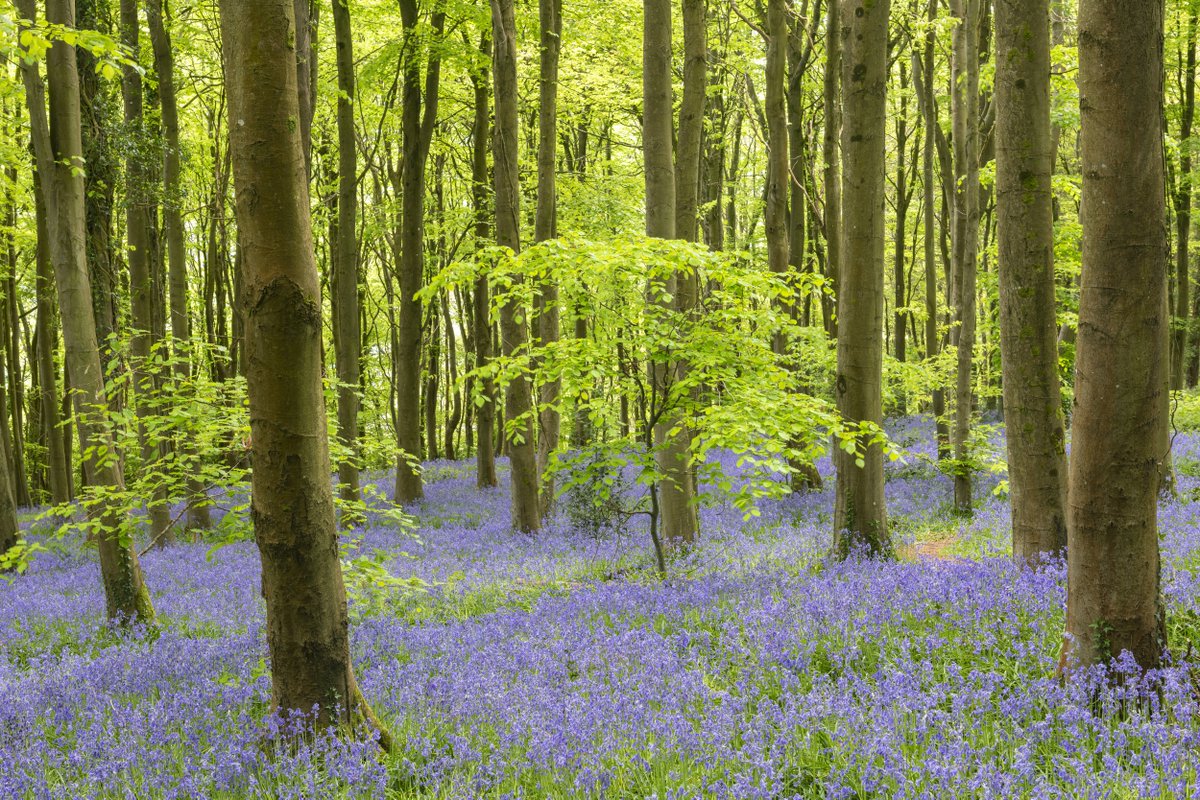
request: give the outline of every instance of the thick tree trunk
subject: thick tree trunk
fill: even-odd
[[[321,327],[319,281],[314,258],[303,150],[294,121],[297,114],[296,68],[291,46],[293,15],[291,0],[267,0],[252,4],[226,0],[221,3],[238,225],[244,250],[243,293],[246,302],[247,376],[252,428],[252,517],[261,558],[275,708],[282,712],[313,712],[318,727],[352,720],[358,711],[376,724],[357,687],[349,653],[347,601],[339,559],[321,375]]]
[[[972,506],[972,455],[969,444],[973,407],[972,373],[976,323],[976,279],[978,252],[979,199],[978,91],[979,77],[979,0],[953,0],[952,7],[958,23],[954,33],[953,63],[954,81],[953,103],[954,145],[957,183],[953,245],[957,330],[957,364],[955,418],[952,435],[955,464],[953,472],[955,509],[961,513],[970,513]]]
[[[841,12],[843,112],[842,123],[842,200],[845,213],[842,240],[838,306],[837,374],[836,386],[839,411],[847,422],[882,423],[882,353],[885,238],[884,221],[888,0],[843,0]],[[844,557],[862,549],[873,555],[890,555],[892,549],[888,531],[884,494],[883,453],[878,444],[860,450],[861,467],[856,464],[856,456],[839,449],[836,453],[837,480],[834,529],[836,554]]]
[[[495,117],[494,162],[496,243],[516,253],[520,252],[520,197],[519,178],[516,37],[513,0],[492,0]],[[540,528],[540,510],[536,452],[534,438],[534,411],[531,388],[527,376],[519,375],[512,378],[505,387],[506,442],[511,464],[512,488],[512,525],[518,530],[533,532]],[[526,322],[516,300],[509,300],[500,309],[501,344],[502,354],[507,358],[524,350],[528,341]]]
[[[1167,452],[1162,451],[1167,329],[1165,293],[1168,261],[1162,128],[1156,121],[1163,118],[1163,4],[1105,0],[1081,0],[1079,17],[1083,251],[1068,516],[1068,578],[1066,664],[1092,665],[1128,650],[1144,669],[1158,666],[1166,641],[1161,589],[1156,499]]]
[[[472,198],[476,248],[482,246],[490,236],[489,215],[488,167],[487,160],[489,132],[489,82],[486,67],[481,67],[479,73],[473,72],[471,77],[474,93],[474,117],[472,131]],[[481,489],[497,486],[495,460],[495,413],[497,400],[494,380],[480,379],[479,389],[483,402],[476,407],[476,450],[477,484]],[[481,274],[476,280],[472,297],[472,314],[476,369],[485,366],[491,360],[492,346],[488,278]],[[480,46],[481,53],[490,61],[491,43],[485,33]]]
[[[126,187],[126,259],[129,271],[131,319],[130,346],[133,364],[142,466],[146,470],[155,470],[161,455],[161,443],[151,438],[148,424],[154,414],[150,398],[156,389],[154,378],[148,369],[152,346],[153,304],[150,265],[152,200],[149,195],[151,175],[144,162],[143,147],[135,146],[127,149],[125,161]],[[144,126],[142,76],[134,66],[128,64],[123,71],[122,87],[125,121],[130,136],[139,144],[146,143],[147,136]],[[174,540],[165,486],[155,487],[147,503],[152,541],[160,545],[171,544]],[[121,41],[134,52],[139,52],[140,25],[137,0],[121,0]]]
[[[339,385],[337,396],[338,438],[348,454],[337,465],[341,496],[347,501],[356,501],[360,495],[357,451],[361,345],[357,224],[357,156],[354,122],[356,93],[349,0],[332,0],[338,82],[337,123],[338,146],[337,237],[332,246],[334,255],[333,298],[337,313],[334,329],[335,362]]]
[[[1058,370],[1055,292],[1052,168],[1051,160],[1049,0],[1000,0],[996,6],[996,174],[999,259],[998,267],[1003,384],[1013,528],[1013,554],[1017,560],[1036,565],[1043,553],[1062,552],[1066,545],[1066,504],[1067,472],[1064,425]]]
[[[643,79],[643,130],[646,194],[646,230],[649,237],[675,239],[677,214],[675,175],[673,163],[672,44],[671,3],[667,0],[644,0]],[[696,539],[697,525],[688,440],[681,429],[671,436],[672,429],[678,427],[672,413],[659,421],[655,428],[656,459],[661,478],[658,490],[661,511],[660,520],[662,538],[668,543],[687,544]],[[651,368],[654,392],[660,404],[678,377],[682,364],[663,364]],[[679,288],[673,284],[667,290],[673,294]]]
[[[403,66],[403,162],[401,170],[402,210],[399,273],[400,292],[399,349],[396,355],[398,435],[398,449],[395,502],[405,504],[421,499],[424,493],[419,468],[414,462],[421,458],[421,406],[422,302],[416,297],[424,282],[424,246],[426,167],[437,113],[440,70],[440,56],[430,54],[425,72],[424,93],[422,97],[421,62],[410,53]],[[403,25],[412,48],[417,41],[418,7],[416,0],[400,0]],[[430,22],[436,35],[440,35],[444,24],[445,12],[434,11]]]
[[[557,112],[558,76],[562,21],[561,0],[539,0],[540,38],[540,55],[537,172],[537,202],[535,218],[535,241],[542,242],[557,236],[556,224]],[[551,406],[557,403],[561,388],[561,381],[548,381],[538,386],[539,410],[538,471],[541,476],[540,500],[542,517],[552,513],[556,489],[554,476],[547,468],[550,455],[559,447],[561,421],[559,411]],[[543,345],[551,345],[559,340],[560,316],[557,285],[547,280],[538,287],[535,311],[538,337]]]
[[[50,157],[38,159],[40,168],[54,177],[46,199],[50,217],[58,222],[51,241],[66,352],[65,363],[71,377],[76,424],[87,484],[120,493],[125,488],[118,459],[100,457],[101,453],[115,453],[112,436],[102,412],[107,408],[85,251],[85,207],[78,77],[74,48],[59,40],[51,47],[47,61],[50,89],[49,142],[38,147]],[[116,500],[104,501],[97,512],[103,533],[98,538],[101,572],[105,588],[107,612],[111,619],[151,621],[153,609],[132,542],[122,534],[128,524]],[[47,23],[75,27],[72,0],[48,0]],[[41,109],[30,108],[31,117]]]

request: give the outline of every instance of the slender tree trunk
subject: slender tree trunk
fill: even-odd
[[[1192,189],[1192,149],[1191,139],[1195,113],[1195,98],[1197,55],[1197,10],[1192,6],[1189,12],[1186,39],[1186,64],[1183,79],[1183,100],[1180,110],[1180,159],[1178,184],[1174,199],[1176,232],[1175,265],[1175,299],[1173,327],[1171,334],[1171,388],[1184,389],[1185,379],[1184,367],[1189,336],[1191,301],[1190,291],[1189,249],[1191,226]]]
[[[494,164],[496,230],[496,243],[518,254],[520,250],[520,196],[519,179],[516,38],[513,0],[491,0],[494,49],[495,105]],[[512,474],[512,524],[518,530],[533,532],[540,528],[537,463],[534,435],[534,411],[531,388],[527,377],[521,375],[510,379],[505,388],[506,439]],[[528,341],[526,323],[516,300],[509,300],[500,308],[501,346],[503,355],[507,358],[524,350]]]
[[[472,197],[476,247],[481,247],[490,235],[489,214],[488,167],[487,160],[489,129],[489,81],[486,67],[481,67],[479,72],[473,72],[471,77],[474,93],[474,117],[472,131]],[[483,402],[476,406],[476,441],[477,485],[481,488],[497,486],[495,462],[495,422],[496,394],[494,382],[490,377],[480,379],[479,391]],[[488,276],[481,275],[476,279],[472,299],[472,312],[476,368],[482,368],[490,362],[492,350]],[[492,47],[485,33],[479,47],[483,56],[490,58]]]
[[[841,232],[842,189],[839,144],[842,127],[842,105],[840,101],[840,76],[842,59],[839,23],[840,6],[851,0],[828,0],[826,35],[826,61],[823,87],[824,129],[822,150],[824,169],[824,229],[826,244],[827,276],[835,297],[834,302],[839,304],[842,237]],[[834,316],[831,308],[826,308],[824,314],[827,334],[836,339],[838,335],[839,318]]]
[[[844,0],[841,8],[843,112],[842,145],[842,181],[845,216],[842,242],[838,305],[837,376],[836,385],[839,410],[846,421],[882,424],[882,344],[885,240],[884,211],[887,57],[889,0]],[[887,527],[882,448],[873,444],[856,454],[863,466],[856,465],[856,455],[840,450],[836,453],[837,480],[834,530],[836,551],[842,558],[860,549],[876,555],[889,555],[892,549]]]
[[[43,173],[37,171],[34,178],[37,234],[36,272],[36,314],[35,335],[39,380],[38,390],[42,425],[47,451],[47,480],[51,502],[56,505],[68,502],[71,498],[69,479],[70,468],[60,428],[55,351],[57,344],[53,267],[50,256],[50,236],[47,218]]]
[[[1066,547],[1066,504],[1067,472],[1064,425],[1058,371],[1055,293],[1052,167],[1051,161],[1049,0],[1002,0],[996,4],[996,173],[999,258],[998,266],[1003,382],[1013,528],[1013,552],[1015,559],[1034,565],[1044,553],[1061,552]]]
[[[462,392],[458,387],[458,366],[457,341],[450,309],[450,298],[444,294],[442,301],[442,314],[446,331],[447,345],[446,359],[448,387],[452,409],[447,416],[445,428],[444,453],[448,460],[456,460],[456,442],[457,432],[463,418]]]
[[[540,56],[537,173],[537,203],[535,221],[535,241],[542,242],[557,236],[556,224],[557,112],[558,78],[562,20],[561,0],[539,0],[540,38]],[[556,380],[543,383],[538,387],[539,403],[538,471],[541,476],[540,501],[543,519],[552,512],[556,493],[554,476],[547,468],[550,455],[559,447],[561,420],[556,406],[561,389],[561,382]],[[560,315],[557,284],[546,280],[538,287],[535,311],[538,337],[543,346],[552,346],[560,337]]]
[[[138,145],[127,149],[125,163],[126,185],[126,257],[129,273],[131,319],[130,347],[133,363],[138,428],[143,470],[157,470],[161,452],[161,443],[151,438],[149,422],[154,414],[150,400],[155,388],[155,379],[148,367],[152,345],[152,286],[149,260],[152,201],[148,195],[151,177],[144,163],[143,144],[148,140],[144,125],[142,76],[133,65],[124,68],[122,86],[125,121],[130,136]],[[158,483],[148,501],[151,539],[160,545],[171,544],[174,538],[164,484]],[[139,52],[140,25],[137,0],[121,0],[121,40],[133,52]]]
[[[643,135],[645,164],[647,236],[672,240],[676,236],[677,208],[675,175],[672,156],[673,129],[671,64],[672,42],[671,3],[667,0],[644,0],[643,79]],[[697,537],[689,442],[682,430],[671,433],[678,426],[673,414],[665,417],[657,424],[655,432],[656,458],[660,475],[659,496],[661,508],[660,522],[663,540],[676,545],[691,543]],[[680,364],[654,365],[651,376],[656,396],[662,400],[679,377]],[[673,278],[667,292],[674,294],[678,288]]]
[[[119,460],[99,457],[101,453],[115,453],[111,433],[102,412],[107,408],[85,251],[86,227],[78,75],[74,48],[59,40],[51,47],[47,61],[50,92],[49,141],[40,145],[39,168],[53,176],[52,190],[47,192],[47,209],[58,224],[51,241],[66,352],[65,362],[71,378],[75,415],[86,483],[118,494],[125,489]],[[103,534],[98,537],[101,572],[105,588],[108,617],[125,621],[153,620],[153,609],[132,542],[122,534],[128,524],[116,498],[102,501],[97,512]],[[75,26],[72,0],[48,0],[47,22],[71,28]],[[31,117],[42,109],[31,108]]]
[[[1156,121],[1163,118],[1163,4],[1081,0],[1079,17],[1083,251],[1068,515],[1068,586],[1065,660],[1068,666],[1098,663],[1128,650],[1143,668],[1157,667],[1166,644],[1157,525],[1157,497],[1166,454],[1162,449],[1165,409],[1167,322],[1165,296],[1168,261],[1162,128]]]
[[[411,53],[403,66],[403,123],[402,212],[399,269],[400,295],[399,350],[396,355],[398,394],[398,446],[401,452],[397,460],[395,498],[398,503],[406,504],[421,499],[424,493],[418,465],[422,448],[421,436],[420,369],[422,346],[422,303],[417,297],[424,280],[424,244],[426,169],[434,124],[437,118],[440,56],[430,54],[425,72],[424,93],[422,98],[421,62]],[[416,0],[401,0],[400,6],[404,28],[411,47],[417,42],[418,6]],[[444,11],[433,11],[431,22],[435,33],[440,36],[445,18]]]
[[[334,302],[337,310],[334,332],[335,359],[339,386],[337,396],[338,438],[348,454],[337,465],[342,498],[351,502],[359,499],[358,427],[361,345],[357,223],[357,156],[354,122],[354,110],[356,97],[352,34],[349,0],[332,0],[338,82],[337,123],[338,146],[337,237],[332,246],[334,253]]]
[[[25,424],[24,420],[25,400],[25,381],[20,363],[21,345],[20,337],[21,317],[18,306],[17,285],[18,264],[14,236],[17,224],[16,207],[10,191],[17,186],[17,172],[13,167],[8,173],[10,193],[7,197],[9,234],[6,238],[8,255],[8,274],[5,281],[5,297],[8,321],[7,354],[9,389],[12,402],[11,425],[13,446],[12,453],[12,473],[13,495],[15,502],[22,506],[32,506],[29,482],[25,465]]]
[[[906,152],[908,144],[908,75],[906,62],[899,59],[899,113],[896,120],[896,177],[895,220],[893,232],[893,320],[894,352],[896,360],[901,363],[906,362],[906,313],[905,256],[907,229],[907,217],[911,195],[908,188],[908,165],[906,161]],[[898,412],[902,415],[907,414],[907,399],[902,389],[897,396]]]
[[[976,323],[976,279],[978,252],[979,199],[978,89],[979,79],[979,0],[953,0],[953,9],[959,23],[954,32],[953,64],[955,89],[953,95],[954,145],[958,184],[956,195],[954,236],[955,278],[958,323],[955,422],[953,429],[954,471],[954,501],[959,513],[970,513],[972,506],[972,456],[969,440],[973,410],[973,392],[972,373]]]
[[[222,0],[221,17],[230,100],[231,136],[239,229],[244,249],[243,295],[246,300],[247,376],[252,426],[252,517],[261,558],[275,709],[315,714],[318,727],[352,721],[359,712],[378,727],[357,686],[349,652],[347,601],[339,559],[322,386],[320,292],[313,248],[303,150],[294,120],[298,112],[295,62],[291,46],[293,12],[291,0],[267,0],[252,4]],[[386,749],[391,741],[384,732],[381,743]]]

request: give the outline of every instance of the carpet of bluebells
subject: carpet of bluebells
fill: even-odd
[[[250,541],[215,549],[206,541],[152,552],[142,560],[161,620],[157,629],[124,631],[107,626],[95,555],[80,544],[55,544],[22,576],[0,585],[0,798],[813,798],[1167,798],[1200,796],[1200,663],[1191,650],[1200,626],[1200,436],[1176,440],[1180,496],[1160,507],[1166,593],[1173,650],[1168,668],[1146,675],[1110,679],[1099,670],[1065,684],[1057,676],[1065,597],[1063,564],[1021,571],[1007,559],[1008,521],[1001,475],[981,480],[979,510],[970,522],[950,514],[951,483],[934,469],[928,419],[893,423],[891,434],[906,456],[888,466],[888,511],[901,556],[895,562],[829,561],[833,475],[824,462],[825,491],[766,502],[755,520],[716,500],[702,508],[703,543],[658,579],[641,521],[623,530],[595,530],[565,515],[535,538],[510,532],[507,487],[476,491],[471,464],[442,462],[427,465],[428,488],[415,538],[375,519],[355,534],[349,556],[425,584],[422,592],[369,572],[350,576],[353,651],[362,688],[400,744],[383,757],[368,732],[274,745],[269,689],[257,552]]]

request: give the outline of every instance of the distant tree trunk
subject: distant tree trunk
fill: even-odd
[[[496,242],[517,254],[520,250],[520,201],[518,144],[519,121],[517,105],[516,33],[513,0],[492,0],[495,90],[494,177],[495,187]],[[536,452],[534,438],[534,412],[531,389],[527,377],[520,375],[510,380],[505,388],[506,439],[512,474],[512,525],[518,530],[533,532],[540,528],[540,510]],[[528,342],[526,323],[516,300],[509,300],[500,309],[501,345],[503,356],[509,357],[523,350]]]
[[[842,143],[842,200],[846,214],[842,237],[838,306],[837,374],[836,385],[839,410],[846,421],[882,424],[882,340],[885,238],[884,223],[887,51],[889,0],[846,0],[841,8],[843,113]],[[892,549],[888,531],[884,494],[883,453],[878,444],[860,450],[863,467],[856,466],[856,455],[836,451],[837,482],[834,529],[836,554],[843,557],[861,549],[876,555],[890,555]]]
[[[450,298],[443,294],[441,306],[447,341],[446,363],[448,376],[448,390],[452,407],[445,424],[444,455],[449,460],[456,460],[456,436],[463,417],[462,392],[458,387],[458,366],[457,343],[450,308]]]
[[[299,134],[304,156],[306,180],[311,178],[312,164],[312,126],[314,117],[317,86],[317,35],[319,5],[313,0],[293,0],[294,20],[294,52],[297,68],[297,85]]]
[[[154,377],[148,368],[152,345],[153,303],[150,267],[152,201],[149,195],[151,176],[144,162],[143,147],[148,140],[144,125],[142,75],[132,64],[124,67],[122,85],[125,122],[128,133],[135,145],[127,148],[125,161],[127,261],[129,272],[131,320],[130,347],[133,364],[138,429],[143,470],[156,470],[161,456],[161,443],[151,437],[148,424],[155,414],[150,399],[156,389]],[[165,488],[159,481],[148,501],[151,540],[160,545],[168,545],[174,540]],[[137,0],[120,0],[122,42],[133,52],[139,52],[140,26]]]
[[[422,303],[416,296],[423,284],[426,171],[434,124],[437,117],[440,58],[435,51],[429,55],[422,96],[421,61],[412,53],[405,57],[403,69],[403,123],[402,210],[399,274],[400,290],[399,352],[395,355],[398,390],[398,455],[395,494],[396,502],[405,504],[421,499],[424,493],[419,468],[409,460],[420,460],[422,449],[421,435],[420,372],[422,345]],[[417,44],[418,6],[416,0],[400,0],[403,25],[411,48]],[[434,11],[431,20],[433,31],[440,36],[445,20],[444,11]]]
[[[294,120],[297,114],[296,68],[291,46],[292,1],[266,0],[254,4],[225,0],[221,4],[238,225],[244,250],[243,272],[248,358],[248,389],[252,427],[252,516],[261,557],[275,708],[281,712],[316,712],[315,723],[323,727],[352,721],[359,712],[379,727],[357,686],[349,652],[347,601],[339,559],[321,371],[322,354],[319,280],[314,259],[303,151]],[[380,744],[391,746],[386,732]]]
[[[427,457],[431,460],[437,460],[441,457],[440,450],[437,404],[439,391],[440,361],[441,357],[440,348],[441,337],[440,324],[440,297],[431,297],[426,309],[428,337],[425,360],[423,401],[425,423],[424,427]]]
[[[78,74],[74,48],[59,40],[51,47],[47,61],[50,90],[49,142],[40,144],[39,167],[54,178],[46,198],[50,217],[59,223],[51,241],[66,352],[65,363],[71,377],[77,428],[87,484],[119,493],[125,489],[119,461],[97,455],[114,451],[112,436],[102,413],[107,408],[85,251],[86,226]],[[155,615],[132,542],[120,535],[128,523],[116,500],[104,501],[97,512],[103,534],[98,537],[101,572],[105,588],[108,617],[125,621],[150,621]],[[74,28],[73,0],[47,0],[47,22]]]
[[[979,78],[979,0],[953,0],[952,7],[959,23],[954,32],[953,64],[955,89],[953,94],[954,146],[958,185],[955,200],[954,250],[958,329],[955,423],[952,432],[955,467],[953,472],[955,509],[962,513],[970,513],[972,506],[972,474],[969,438],[973,413],[973,394],[972,373],[976,323],[976,279],[978,252],[979,198],[978,90]]]
[[[471,78],[474,94],[474,117],[472,131],[472,198],[476,248],[481,247],[490,235],[489,214],[488,167],[487,161],[489,130],[489,81],[486,67],[480,67],[478,71],[472,71]],[[476,441],[477,485],[481,488],[497,486],[495,462],[495,422],[496,394],[494,381],[487,378],[480,380],[479,388],[483,401],[476,409]],[[472,297],[472,313],[476,367],[481,368],[491,360],[492,346],[488,278],[481,274],[476,280]],[[489,63],[492,49],[490,41],[485,32],[479,49]]]
[[[907,218],[911,195],[908,185],[908,165],[906,161],[906,151],[908,144],[908,75],[906,62],[898,59],[899,79],[899,112],[896,119],[896,178],[895,217],[893,245],[894,256],[893,267],[893,318],[894,352],[896,360],[901,363],[906,362],[906,311],[905,258]],[[902,388],[897,397],[898,414],[907,414],[907,399]]]
[[[535,219],[535,241],[542,242],[557,236],[556,170],[557,166],[557,106],[559,59],[562,22],[561,0],[539,0],[540,38],[540,56],[537,173],[537,203]],[[553,511],[556,488],[554,476],[547,468],[550,456],[559,446],[561,420],[556,407],[561,388],[561,381],[543,382],[538,388],[539,402],[543,408],[539,409],[538,471],[541,476],[540,501],[543,519]],[[537,289],[535,311],[538,337],[543,345],[552,345],[559,340],[560,316],[557,285],[546,280]]]
[[[676,237],[677,211],[675,177],[672,155],[673,130],[672,95],[672,36],[671,5],[669,0],[644,0],[643,79],[643,133],[646,193],[646,230],[649,237],[672,239]],[[671,432],[677,425],[675,419],[669,416],[658,423],[655,432],[656,458],[661,479],[658,491],[660,499],[660,524],[663,539],[668,542],[687,544],[696,538],[696,519],[688,440],[683,431]],[[657,393],[662,396],[676,380],[681,365],[654,365],[651,376]],[[670,285],[667,290],[673,294],[678,286]]]
[[[839,140],[843,123],[839,84],[842,59],[839,23],[840,5],[850,0],[828,0],[826,35],[826,60],[823,87],[823,103],[825,119],[822,150],[824,167],[824,229],[826,244],[827,272],[835,303],[840,303],[841,269],[841,214],[842,196]],[[824,313],[827,335],[837,339],[839,321],[828,307]]]
[[[358,455],[358,426],[361,344],[360,309],[358,271],[357,204],[357,157],[354,116],[356,93],[349,0],[332,0],[338,81],[337,122],[338,147],[337,236],[332,246],[334,255],[333,296],[337,313],[334,329],[335,362],[339,384],[337,396],[338,438],[348,455],[337,464],[341,496],[348,501],[355,501],[360,497]]]
[[[1163,451],[1165,367],[1163,352],[1168,340],[1165,299],[1168,258],[1162,130],[1157,121],[1163,119],[1163,5],[1081,0],[1079,18],[1083,249],[1068,516],[1068,598],[1064,657],[1068,666],[1097,664],[1127,649],[1144,669],[1158,666],[1167,641],[1160,590],[1160,561],[1156,514],[1160,479],[1166,455]]]
[[[175,84],[173,51],[162,0],[147,0],[147,17],[154,53],[155,71],[157,75],[164,151],[163,168],[164,193],[163,214],[166,237],[170,307],[171,337],[174,361],[174,378],[186,393],[191,383],[191,331],[188,302],[187,257],[182,209],[183,196],[179,118]],[[206,486],[188,469],[187,485],[188,503],[186,527],[190,530],[210,528],[212,524]],[[182,439],[177,445],[187,456],[184,463],[196,458],[192,444]]]
[[[23,507],[32,505],[29,481],[25,465],[25,381],[21,365],[21,326],[22,318],[19,312],[17,279],[18,273],[17,253],[14,235],[17,229],[16,204],[12,194],[18,184],[16,167],[8,169],[9,191],[6,200],[9,234],[6,239],[9,270],[5,282],[5,296],[8,322],[7,353],[9,390],[12,402],[11,424],[13,445],[12,454],[12,482],[15,502]]]
[[[1171,388],[1183,389],[1185,384],[1185,360],[1189,337],[1191,303],[1190,294],[1189,245],[1190,241],[1192,198],[1192,149],[1191,139],[1195,113],[1197,45],[1197,12],[1194,6],[1189,10],[1186,40],[1186,63],[1183,79],[1183,100],[1180,110],[1180,159],[1178,183],[1174,195],[1176,235],[1175,292],[1174,318],[1171,336]]]
[[[1066,504],[1067,472],[1064,425],[1058,370],[1055,292],[1052,168],[1051,161],[1049,0],[1003,0],[996,5],[996,170],[1001,342],[1003,361],[1003,383],[1013,527],[1013,557],[1034,566],[1044,553],[1062,552],[1066,545]]]
[[[47,450],[47,480],[51,502],[56,505],[68,502],[71,498],[69,478],[70,466],[59,424],[60,419],[55,352],[57,344],[54,286],[54,272],[50,257],[50,236],[47,217],[43,174],[40,170],[35,173],[34,183],[36,223],[37,227],[35,348],[37,356],[38,388],[42,428]]]

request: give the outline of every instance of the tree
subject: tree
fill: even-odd
[[[303,147],[294,121],[299,113],[292,39],[295,25],[291,0],[266,0],[252,4],[223,0],[220,7],[230,105],[231,154],[237,200],[237,218],[244,256],[242,280],[246,314],[247,378],[253,441],[251,514],[261,558],[274,707],[281,712],[316,710],[314,723],[322,727],[350,721],[359,713],[378,726],[357,685],[349,653],[347,600],[339,558],[321,373],[322,346],[319,283],[313,248]],[[385,732],[381,744],[391,744]]]
[[[848,0],[842,4],[842,195],[843,221],[838,301],[838,323],[836,391],[839,411],[847,422],[882,423],[882,348],[884,261],[884,209],[887,52],[889,0]],[[836,456],[835,550],[843,557],[861,548],[877,556],[891,554],[884,495],[883,450],[873,443],[852,454],[840,449]]]
[[[397,420],[397,442],[400,452],[397,458],[395,496],[397,503],[409,503],[423,497],[423,487],[418,464],[422,452],[420,424],[420,372],[422,344],[422,304],[417,297],[424,279],[425,249],[424,245],[426,169],[437,114],[441,59],[433,51],[429,55],[422,96],[421,63],[418,57],[418,8],[416,0],[401,0],[400,6],[407,44],[402,66],[403,82],[403,158],[401,168],[402,213],[400,237],[400,316],[395,369],[398,387]],[[431,22],[435,35],[441,35],[446,13],[438,10],[433,12]]]
[[[491,0],[494,50],[493,69],[494,74],[495,128],[493,141],[495,200],[495,236],[497,244],[516,253],[520,253],[520,195],[519,178],[516,31],[513,0]],[[505,386],[505,434],[512,470],[512,524],[518,530],[533,532],[540,528],[540,512],[536,449],[534,439],[534,410],[530,382],[526,375],[511,376]],[[501,350],[505,357],[524,351],[529,343],[526,321],[515,299],[504,304],[500,310]]]
[[[333,0],[333,13],[338,81],[337,122],[338,150],[338,187],[333,292],[335,316],[334,333],[335,358],[338,379],[337,406],[338,438],[346,454],[337,465],[342,496],[349,501],[359,498],[359,480],[357,454],[361,343],[358,265],[357,202],[358,171],[354,121],[355,79],[351,23],[349,0]]]
[[[489,237],[488,147],[489,135],[489,78],[486,65],[471,73],[474,101],[474,115],[471,133],[472,166],[471,171],[471,189],[475,244],[479,249]],[[476,410],[476,445],[477,483],[480,488],[495,487],[497,483],[494,448],[495,444],[495,383],[486,372],[478,380],[480,402]],[[492,325],[489,315],[489,290],[487,276],[482,274],[475,281],[472,294],[472,325],[474,333],[474,352],[476,368],[481,368],[488,364],[492,351]],[[489,35],[485,30],[480,43],[480,54],[490,61],[492,49]]]
[[[1180,143],[1179,172],[1172,196],[1175,208],[1175,288],[1174,319],[1171,335],[1171,388],[1176,389],[1184,388],[1185,380],[1184,367],[1189,336],[1190,292],[1190,280],[1189,247],[1191,231],[1192,191],[1192,145],[1190,141],[1194,122],[1196,101],[1197,33],[1197,10],[1194,4],[1189,7],[1183,72],[1182,103],[1180,114],[1179,139]]]
[[[646,234],[652,238],[672,239],[676,237],[676,182],[672,155],[674,134],[672,92],[672,32],[670,0],[644,0],[643,77],[643,138],[646,208]],[[688,438],[672,417],[667,417],[656,425],[656,454],[663,477],[660,493],[662,535],[666,542],[689,543],[695,539],[697,525]],[[669,386],[679,381],[683,367],[676,361],[652,366],[656,395],[669,395]],[[664,302],[673,303],[679,288],[677,278],[666,284]]]
[[[88,486],[113,495],[100,497],[94,512],[108,617],[125,621],[152,621],[154,613],[124,514],[114,497],[124,490],[124,480],[106,420],[107,405],[85,251],[85,210],[78,72],[74,47],[59,39],[50,49],[47,62],[50,95],[48,132],[40,119],[33,123],[39,173],[51,176],[45,198],[50,218],[58,221],[51,243],[51,260],[54,266],[61,315],[66,364],[74,387],[73,404],[85,478]],[[74,28],[73,0],[48,0],[46,22]],[[31,118],[45,118],[40,96],[28,97]],[[23,3],[22,13],[33,19],[30,3]]]
[[[995,81],[997,111],[996,178],[999,257],[998,265],[1003,383],[1013,527],[1013,554],[1016,559],[1035,565],[1043,553],[1060,552],[1066,547],[1066,505],[1067,471],[1063,414],[1059,381],[1055,295],[1053,208],[1050,108],[1050,44],[1048,0],[1001,0],[995,6],[997,55]]]
[[[1068,584],[1065,658],[1083,665],[1100,662],[1128,650],[1144,669],[1158,665],[1166,642],[1159,578],[1160,564],[1157,524],[1157,496],[1166,453],[1162,451],[1167,334],[1166,277],[1168,267],[1162,127],[1145,121],[1163,119],[1163,3],[1132,3],[1107,0],[1081,0],[1079,20],[1083,247],[1068,515]]]

